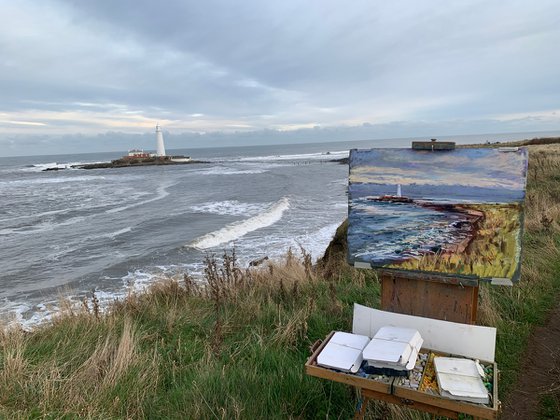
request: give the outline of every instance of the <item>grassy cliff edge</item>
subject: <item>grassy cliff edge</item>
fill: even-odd
[[[345,227],[343,223],[322,260],[313,267],[309,256],[303,249],[296,255],[290,253],[282,260],[249,270],[237,266],[234,255],[227,254],[220,261],[210,256],[206,262],[206,288],[189,279],[163,279],[146,293],[135,295],[115,304],[108,313],[101,314],[94,299],[85,302],[81,311],[67,309],[52,322],[29,333],[17,330],[4,330],[0,336],[0,416],[12,418],[48,417],[127,418],[234,418],[351,417],[354,407],[354,398],[350,387],[305,376],[303,368],[311,343],[323,338],[332,330],[351,330],[353,302],[378,307],[379,285],[373,271],[355,270],[345,264]],[[560,148],[557,144],[530,146],[529,179],[526,204],[525,231],[521,282],[513,287],[480,287],[479,323],[498,327],[497,360],[502,372],[500,391],[502,400],[510,391],[519,372],[520,361],[532,327],[542,324],[560,291]],[[370,413],[373,418],[423,418],[416,413],[399,408],[371,404]]]

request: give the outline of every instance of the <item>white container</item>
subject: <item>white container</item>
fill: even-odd
[[[369,365],[380,368],[390,368],[398,370],[410,370],[414,368],[417,359],[418,353],[422,346],[423,340],[417,330],[408,328],[385,326],[380,328],[373,338],[363,351],[363,358],[367,361]]]
[[[356,373],[359,369],[363,360],[362,351],[370,341],[369,337],[360,335],[343,332],[336,332],[321,352],[317,357],[317,364],[324,367],[335,369],[346,372]]]

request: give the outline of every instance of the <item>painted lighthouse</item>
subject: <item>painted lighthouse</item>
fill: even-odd
[[[156,145],[157,143],[156,149],[156,153],[157,157],[165,157],[166,155],[165,147],[163,138],[163,134],[160,127],[158,122],[158,124],[156,124]]]

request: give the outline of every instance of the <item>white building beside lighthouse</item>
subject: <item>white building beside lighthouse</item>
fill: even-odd
[[[156,139],[157,147],[156,154],[158,157],[162,157],[166,156],[166,153],[164,144],[163,135],[160,127],[158,123],[156,126]]]

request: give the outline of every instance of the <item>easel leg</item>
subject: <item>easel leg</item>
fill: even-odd
[[[358,390],[359,393],[356,408],[354,419],[357,420],[362,420],[364,417],[367,407],[369,401],[368,397],[363,396],[361,390]]]

